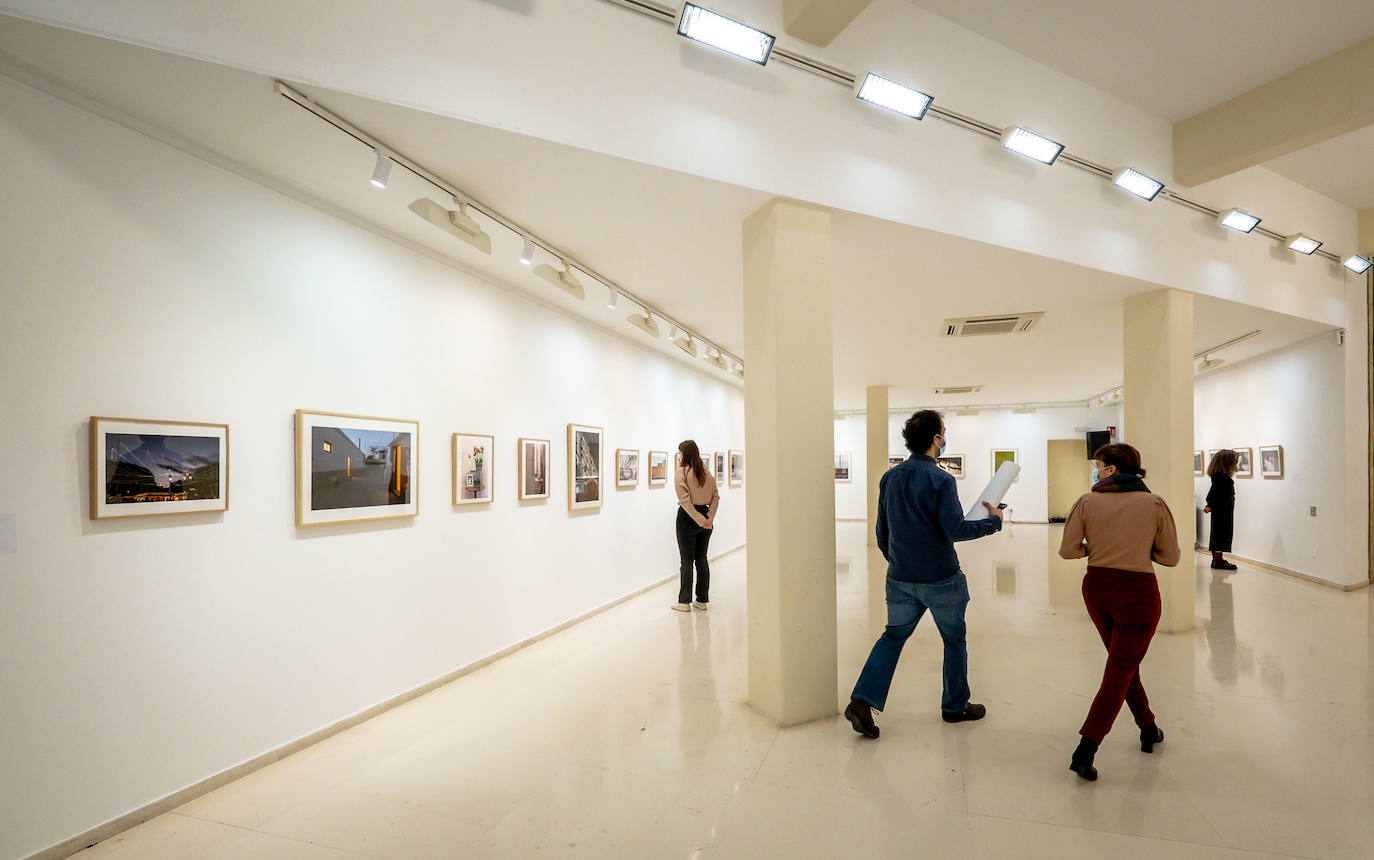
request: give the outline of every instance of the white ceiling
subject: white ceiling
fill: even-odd
[[[1158,116],[1178,122],[1374,35],[1374,3],[1369,0],[1323,0],[1319,3],[1260,0],[1024,0],[908,0],[914,4]]]
[[[859,408],[868,384],[891,384],[893,404],[954,405],[931,394],[936,385],[984,385],[982,393],[962,403],[1046,402],[1085,398],[1121,383],[1122,300],[1155,285],[1008,249],[839,211],[834,218],[836,407]],[[651,302],[736,355],[742,351],[741,221],[767,200],[760,192],[677,173],[462,121],[300,85],[298,89]],[[622,320],[629,309],[606,310],[602,289],[589,282],[587,302],[577,303],[534,277],[517,262],[519,240],[492,225],[493,255],[485,256],[417,218],[405,207],[420,195],[447,203],[432,187],[398,168],[385,192],[371,188],[372,151],[274,93],[271,80],[263,76],[0,16],[0,55],[149,125],[231,160],[338,212],[507,288],[688,361],[663,340],[653,344]],[[1200,296],[1195,309],[1198,351],[1258,327],[1264,334],[1224,354],[1233,362],[1318,335],[1323,325]],[[1044,321],[1029,335],[951,340],[941,337],[945,317],[1045,310]]]
[[[1303,185],[1356,209],[1374,209],[1374,124],[1267,162],[1265,166]]]

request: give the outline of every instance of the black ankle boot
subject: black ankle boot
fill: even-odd
[[[1140,735],[1142,753],[1152,753],[1155,745],[1163,742],[1164,738],[1164,734],[1162,730],[1158,728],[1156,723],[1142,729]]]
[[[1092,762],[1099,745],[1088,738],[1084,735],[1072,756],[1069,769],[1077,774],[1082,778],[1089,781],[1096,781],[1098,774]]]

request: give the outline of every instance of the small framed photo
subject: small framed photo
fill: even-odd
[[[729,469],[728,482],[730,487],[738,487],[743,485],[744,481],[744,452],[741,450],[729,450]]]
[[[1263,478],[1284,478],[1284,469],[1283,448],[1280,444],[1272,446],[1259,446],[1260,466],[1260,473]]]
[[[228,509],[228,425],[218,424],[90,417],[90,514],[92,519],[224,511]]]
[[[568,505],[570,511],[594,509],[601,507],[603,501],[601,479],[604,428],[569,423],[567,427],[568,441]]]
[[[1206,462],[1204,459],[1204,451],[1198,450],[1193,452],[1193,472],[1194,476],[1201,476],[1205,474]]]
[[[852,468],[852,452],[836,452],[834,455],[834,482],[851,482],[852,478],[851,474]]]
[[[490,503],[493,499],[494,477],[494,437],[490,435],[454,433],[453,438],[453,504],[460,505]]]
[[[418,472],[418,422],[347,414],[298,410],[296,414],[297,448],[297,526],[304,526],[416,516],[418,512],[417,478]]]
[[[727,465],[726,454],[723,452],[714,452],[714,473],[716,480],[718,486],[725,484],[727,475],[726,474]]]
[[[658,487],[665,486],[667,481],[668,461],[668,451],[649,451],[648,455],[649,461],[649,473],[648,482],[650,487]]]
[[[936,458],[937,466],[950,474],[957,479],[963,479],[965,475],[964,460],[964,455],[943,455]]]
[[[888,459],[887,468],[889,470],[900,464],[906,460],[907,458],[895,455],[890,455]]]
[[[1220,451],[1222,449],[1208,449],[1204,469],[1204,473],[1215,457]]]
[[[632,488],[638,485],[640,467],[639,462],[640,454],[639,450],[621,449],[616,449],[616,487],[621,488]]]
[[[1018,463],[1018,451],[1015,449],[994,449],[992,452],[992,471],[994,476],[1003,463],[1009,462],[1014,463]],[[1015,480],[1019,480],[1019,476]]]
[[[551,445],[550,440],[524,437],[517,439],[518,473],[518,498],[522,501],[549,499],[549,470]]]
[[[1238,469],[1236,473],[1236,477],[1240,477],[1249,478],[1253,477],[1252,449],[1250,447],[1233,449],[1236,453],[1238,457]]]

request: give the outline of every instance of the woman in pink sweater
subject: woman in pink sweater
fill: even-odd
[[[697,444],[692,440],[685,440],[679,444],[679,464],[676,470],[675,485],[676,495],[679,502],[675,529],[680,553],[680,588],[678,601],[671,606],[675,610],[689,612],[693,606],[700,610],[708,610],[710,575],[708,556],[708,547],[720,498],[715,478],[702,460]],[[696,568],[695,597],[693,602],[693,564]]]
[[[1155,721],[1138,671],[1161,617],[1161,599],[1152,563],[1173,567],[1181,558],[1174,520],[1164,500],[1146,488],[1139,452],[1128,444],[1105,445],[1093,455],[1099,478],[1090,493],[1078,498],[1067,519],[1059,553],[1064,559],[1089,558],[1082,589],[1086,607],[1109,653],[1102,680],[1080,732],[1081,740],[1072,757],[1069,768],[1085,780],[1096,780],[1095,753],[1125,702],[1140,729],[1141,750],[1148,753],[1165,738]]]

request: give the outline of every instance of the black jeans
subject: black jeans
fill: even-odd
[[[696,602],[709,603],[710,570],[707,555],[712,530],[701,528],[679,505],[676,523],[676,533],[680,556],[680,586],[678,603],[692,602],[693,562],[696,567]],[[708,516],[709,506],[699,505],[694,507],[704,517]]]

